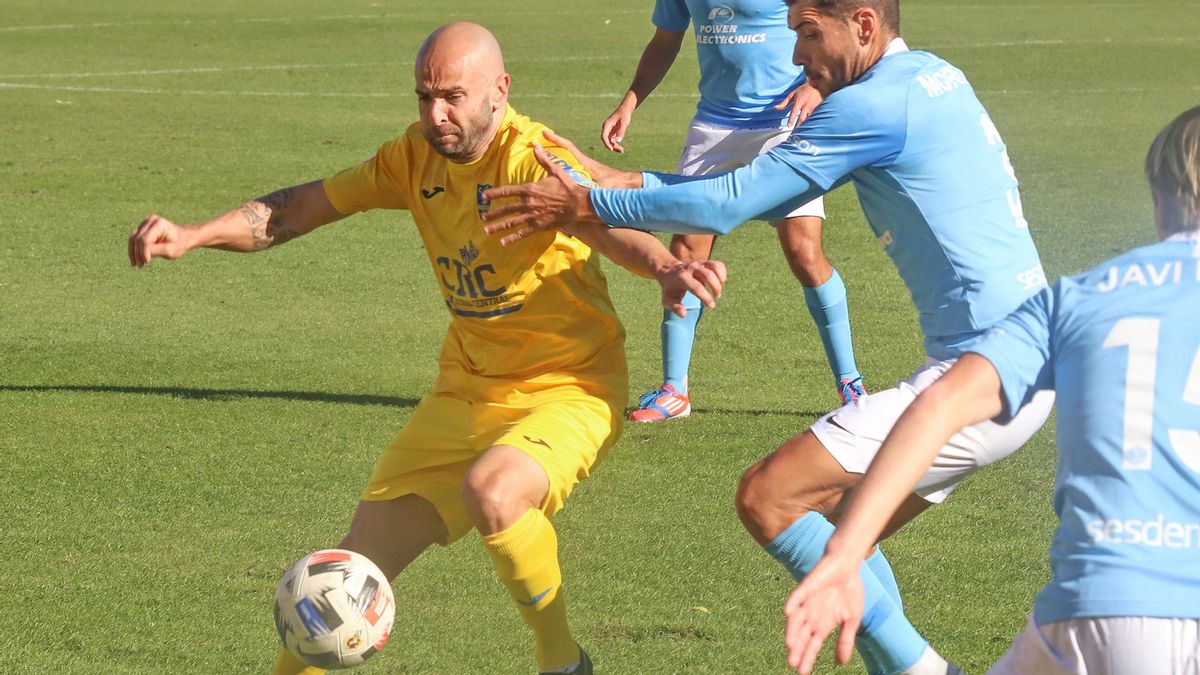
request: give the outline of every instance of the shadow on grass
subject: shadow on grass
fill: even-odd
[[[298,391],[270,391],[231,389],[216,389],[177,387],[118,386],[112,385],[0,385],[0,392],[53,392],[130,394],[164,396],[183,399],[219,401],[243,399],[271,399],[404,408],[414,408],[421,399],[365,394],[343,394],[324,392]]]
[[[224,401],[242,399],[272,399],[402,408],[414,408],[420,402],[419,398],[401,397],[365,394],[342,394],[325,392],[269,390],[220,389],[177,387],[120,386],[115,385],[0,385],[0,393],[13,392],[103,393],[149,395],[170,397],[191,400]],[[737,409],[723,408],[697,407],[693,412],[697,414],[713,414],[735,416],[777,416],[818,418],[829,411],[818,412],[798,410]]]

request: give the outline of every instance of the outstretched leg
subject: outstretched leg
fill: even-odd
[[[394,499],[383,501],[360,501],[352,520],[349,531],[342,540],[338,547],[361,553],[373,561],[391,581],[431,545],[446,539],[446,529],[433,504],[416,495],[409,494]],[[326,671],[305,664],[284,648],[278,656],[272,675],[317,675]]]
[[[823,553],[834,528],[824,513],[835,514],[846,495],[862,477],[846,471],[829,453],[812,432],[806,431],[784,443],[769,456],[746,471],[739,486],[736,505],[739,516],[751,535],[798,580],[815,566]],[[936,655],[903,615],[886,560],[878,552],[862,568],[865,596],[864,620],[857,641],[859,649],[871,672],[892,673],[946,672],[946,662]],[[891,525],[896,528],[928,506],[927,502],[914,495]]]

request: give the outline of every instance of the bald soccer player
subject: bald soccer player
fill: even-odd
[[[519,246],[501,248],[499,240],[484,235],[482,217],[491,205],[481,194],[491,186],[537,181],[546,175],[538,156],[580,183],[591,184],[575,157],[561,149],[534,146],[546,128],[517,113],[507,102],[510,82],[497,41],[486,29],[471,23],[452,23],[433,32],[418,51],[415,78],[420,120],[362,164],[324,179],[278,190],[204,223],[183,227],[155,214],[145,219],[129,237],[129,261],[140,268],[157,257],[176,259],[197,246],[248,252],[273,247],[351,214],[374,208],[410,210],[452,320],[441,351],[439,379],[377,462],[341,547],[366,554],[392,579],[433,543],[446,545],[477,529],[501,579],[535,637],[538,669],[550,673],[592,673],[591,661],[572,636],[567,620],[555,531],[549,519],[618,439],[627,395],[624,331],[612,305],[594,249],[632,271],[661,283],[664,306],[683,313],[683,294],[690,290],[711,306],[721,290],[725,271],[720,263],[681,263],[652,234],[593,226],[527,238]],[[320,673],[283,650],[274,669],[275,674]]]

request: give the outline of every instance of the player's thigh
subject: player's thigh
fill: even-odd
[[[1023,631],[1014,639],[1011,647],[988,673],[992,675],[1140,675],[1150,673],[1169,675],[1188,675],[1200,672],[1200,620],[1139,617],[1106,617],[1074,619],[1037,625],[1031,617]]]
[[[759,485],[759,496],[766,501],[780,501],[791,502],[810,510],[831,511],[840,500],[842,494],[858,482],[859,476],[844,470],[811,432],[806,431],[787,440],[748,471]]]
[[[919,394],[939,378],[953,364],[952,360],[927,359],[927,363],[894,388],[869,394],[830,413],[814,423],[812,430],[824,446],[846,471],[857,474],[864,473],[897,419]],[[931,467],[918,483],[916,492],[930,502],[940,503],[971,473],[1010,454],[1023,445],[1044,423],[1053,405],[1053,392],[1040,392],[1009,421],[1003,424],[990,421],[971,426],[953,435],[941,451]]]
[[[472,526],[461,499],[461,485],[463,477],[486,447],[479,444],[480,424],[479,406],[457,398],[431,394],[424,397],[407,423],[393,439],[378,460],[362,496],[365,502],[388,502],[407,495],[415,495],[432,505],[444,525],[445,535],[437,542],[444,545],[454,541],[470,531]]]
[[[752,537],[761,544],[771,541],[799,517],[810,511],[825,513],[833,512],[861,477],[844,470],[825,449],[813,434],[806,431],[787,440],[766,457],[753,465],[744,473],[739,484],[735,505],[740,518]]]
[[[623,420],[620,401],[613,395],[602,395],[574,386],[563,386],[540,392],[527,398],[522,406],[510,401],[495,411],[507,418],[500,433],[490,441],[489,446],[511,446],[532,459],[546,474],[547,488],[539,506],[548,516],[560,510],[576,485],[590,474],[607,453],[621,433]]]

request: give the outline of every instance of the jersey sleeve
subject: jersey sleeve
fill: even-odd
[[[407,194],[410,160],[405,137],[400,137],[381,146],[375,155],[361,164],[344,170],[326,179],[323,183],[326,196],[337,211],[345,215],[373,209],[410,209]]]
[[[1005,411],[1001,416],[1002,420],[1010,419],[1037,391],[1054,388],[1052,340],[1056,284],[1031,297],[1006,318],[987,332],[983,339],[967,350],[981,355],[991,363],[1000,377]]]
[[[652,16],[652,22],[656,27],[665,31],[680,33],[685,32],[690,24],[690,13],[684,0],[656,0]]]
[[[785,217],[796,205],[807,203],[827,191],[797,172],[779,157],[768,153],[737,169],[726,173],[684,177],[666,174],[643,174],[644,187],[640,189],[592,189],[590,196],[591,204],[602,221],[612,226],[684,234],[727,234],[743,222],[759,218],[771,220]]]
[[[549,144],[543,144],[543,148],[549,156],[551,161],[565,171],[570,178],[580,185],[591,188],[596,187],[595,183],[576,157],[560,146]],[[537,160],[531,148],[521,159],[514,168],[513,184],[536,182],[546,177],[548,173]]]
[[[865,99],[860,93],[848,89],[837,92],[816,108],[812,115],[796,128],[787,141],[774,148],[769,152],[827,190],[845,181],[854,170],[896,158],[904,148],[906,132],[903,99],[893,105],[880,105],[881,101]]]

